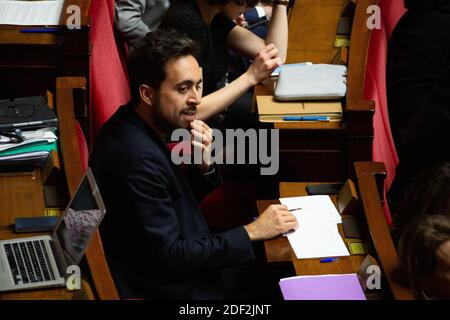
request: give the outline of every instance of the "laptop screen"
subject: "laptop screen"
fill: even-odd
[[[88,245],[95,233],[105,213],[105,208],[92,174],[89,168],[81,182],[69,205],[56,228],[55,232],[60,246],[65,258],[67,265],[79,264]]]

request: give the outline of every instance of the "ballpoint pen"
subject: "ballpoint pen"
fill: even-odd
[[[24,28],[19,31],[22,33],[57,33],[59,30],[59,28]]]
[[[330,121],[330,118],[326,116],[284,116],[283,119],[285,121]]]
[[[339,259],[337,258],[324,258],[326,259],[322,259],[321,258],[320,263],[327,263],[339,261]]]
[[[295,211],[303,209],[301,208],[292,208],[294,209],[289,209],[288,211],[292,212]]]

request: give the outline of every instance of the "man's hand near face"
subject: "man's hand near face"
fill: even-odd
[[[191,142],[193,149],[194,164],[196,164],[201,172],[204,173],[208,172],[212,164],[211,155],[211,146],[213,138],[212,130],[207,124],[200,120],[195,120],[190,123],[191,131],[191,135],[192,139]],[[201,159],[201,163],[198,163],[199,159]]]

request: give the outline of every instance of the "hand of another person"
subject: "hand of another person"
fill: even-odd
[[[283,233],[287,232],[292,229],[298,229],[298,223],[294,215],[289,211],[285,205],[271,205],[253,222],[245,226],[244,227],[248,233],[249,237],[251,241],[264,240],[270,239]]]
[[[235,21],[237,25],[244,27],[247,27],[248,26],[248,22],[247,22],[245,17],[243,13],[241,13]]]
[[[207,172],[212,164],[211,155],[211,146],[213,138],[212,130],[207,124],[200,120],[195,120],[190,123],[191,129],[192,142],[193,150],[194,164],[198,165],[199,169],[203,172]]]
[[[282,65],[282,61],[278,54],[278,50],[274,44],[269,44],[257,54],[255,58],[247,71],[247,73],[251,78],[254,82],[256,84],[269,77],[275,68]]]

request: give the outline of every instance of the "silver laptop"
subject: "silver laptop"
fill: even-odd
[[[71,274],[66,273],[69,267],[79,264],[106,211],[106,210],[91,170],[89,167],[64,213],[59,220],[50,236],[41,236],[13,239],[0,241],[0,291],[7,291],[49,287],[65,286],[67,277]]]

